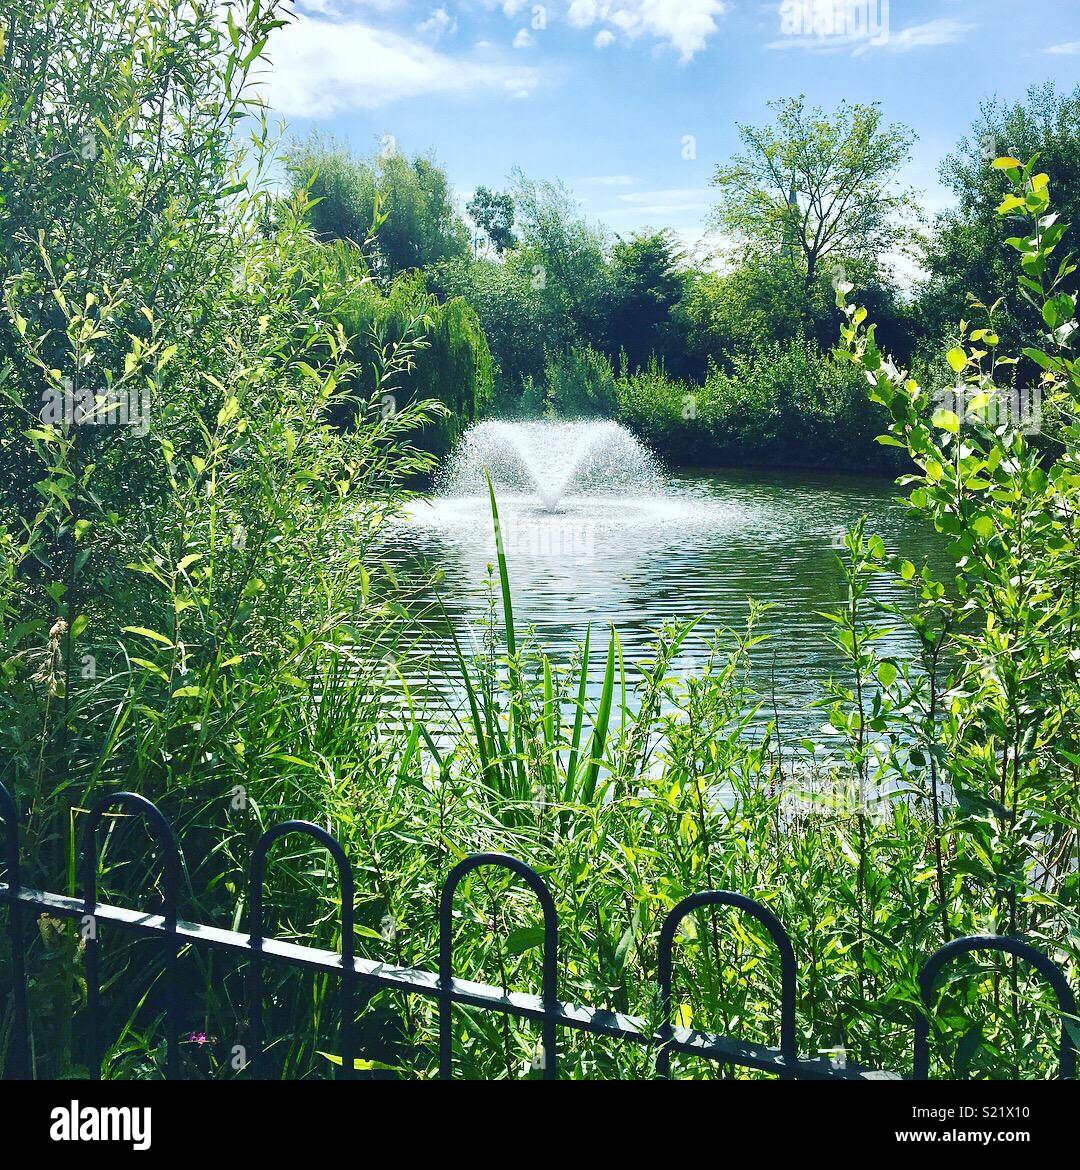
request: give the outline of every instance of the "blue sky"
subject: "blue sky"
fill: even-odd
[[[948,201],[936,178],[937,163],[966,132],[985,97],[1017,98],[1032,84],[1054,79],[1065,89],[1080,84],[1080,0],[714,0],[430,0],[296,0],[294,21],[272,42],[268,97],[294,134],[318,127],[368,154],[389,134],[407,154],[433,149],[463,199],[479,184],[503,188],[514,165],[537,179],[563,179],[587,213],[622,235],[644,225],[674,228],[690,245],[700,237],[713,197],[708,184],[715,166],[736,149],[736,122],[763,122],[769,98],[805,93],[811,103],[831,107],[841,101],[880,101],[888,118],[909,124],[920,137],[905,181],[923,191],[930,212]]]

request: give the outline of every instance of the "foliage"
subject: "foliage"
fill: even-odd
[[[732,355],[726,368],[712,367],[702,385],[670,378],[657,364],[618,379],[618,417],[661,455],[687,463],[741,465],[763,464],[837,469],[877,467],[885,471],[895,464],[890,454],[875,448],[874,439],[884,421],[882,413],[868,404],[861,379],[831,355],[800,339],[785,345],[767,345]]]
[[[564,339],[566,323],[551,316],[551,308],[524,258],[515,250],[502,264],[486,258],[453,260],[438,266],[426,274],[429,287],[442,299],[460,297],[467,301],[478,317],[493,358],[493,374],[500,408],[514,410],[527,380],[543,377],[549,347],[558,347]]]
[[[830,116],[819,109],[807,109],[802,97],[769,103],[775,114],[775,124],[765,127],[740,126],[740,135],[745,151],[717,169],[713,182],[721,193],[713,222],[750,249],[788,257],[811,287],[823,262],[849,259],[873,262],[908,238],[901,219],[914,206],[910,194],[893,192],[894,175],[909,157],[912,135],[898,125],[884,125],[878,105],[842,105]]]
[[[498,255],[502,255],[516,244],[517,240],[513,232],[515,213],[514,198],[509,192],[493,192],[485,186],[478,186],[466,209],[471,219],[486,236],[489,243]]]
[[[399,274],[468,254],[469,231],[455,208],[447,177],[431,156],[408,157],[398,151],[392,140],[374,159],[357,159],[345,148],[315,136],[290,148],[285,159],[295,189],[309,191],[315,201],[310,213],[312,225],[320,240],[349,240],[359,245],[367,239],[373,224],[379,224],[372,254],[373,269],[386,284]]]
[[[835,306],[835,273],[820,272],[810,288],[785,257],[764,255],[748,257],[729,271],[691,274],[668,329],[680,339],[675,353],[664,363],[671,372],[700,382],[712,364],[730,371],[736,359],[755,356],[762,361],[768,353],[806,340],[823,350],[832,349],[842,319]],[[909,315],[890,285],[870,267],[847,261],[843,276],[858,287],[865,302],[875,315],[882,340],[894,351],[908,356],[911,348]]]
[[[634,233],[629,239],[618,239],[612,250],[612,270],[615,293],[610,322],[608,346],[613,349],[618,346],[632,370],[640,369],[653,355],[661,359],[677,353],[684,338],[672,328],[672,316],[682,297],[688,278],[683,251],[671,231]]]
[[[568,342],[594,342],[603,335],[608,321],[613,293],[613,277],[606,258],[607,241],[603,231],[580,218],[575,201],[561,185],[529,181],[520,170],[514,172],[514,197],[521,240],[521,256],[518,262],[524,264],[545,304],[549,319],[563,319]]]
[[[280,19],[274,6],[177,6],[117,0],[109,7],[41,2],[13,20],[1,82],[5,167],[4,332],[0,340],[6,408],[1,434],[6,464],[27,477],[5,486],[0,523],[2,777],[22,807],[27,881],[73,889],[87,802],[126,788],[158,799],[189,841],[188,888],[193,901],[210,907],[232,897],[220,883],[230,842],[258,830],[262,806],[238,797],[273,775],[271,740],[259,734],[288,709],[310,701],[309,681],[331,647],[344,656],[387,628],[364,557],[382,516],[401,498],[400,480],[430,464],[407,446],[407,436],[432,417],[424,403],[385,414],[378,396],[361,400],[339,311],[342,291],[302,224],[307,202],[300,196],[270,217],[259,181],[266,144],[248,74]],[[77,1071],[78,1053],[56,1040],[57,1005],[81,999],[64,939],[44,929],[31,957],[39,1076]],[[157,971],[121,952],[137,1001],[155,1005]],[[245,179],[233,127],[239,117],[254,118],[253,169]],[[19,220],[36,191],[53,211],[40,232]],[[405,339],[384,364],[391,382],[409,364],[415,344]],[[358,424],[343,432],[332,420],[346,402]],[[155,897],[155,878],[139,865],[133,879]],[[67,93],[92,93],[94,118]],[[118,1053],[129,1052],[134,1016],[120,1035]],[[25,102],[26,85],[45,93],[45,102]],[[113,69],[100,78],[104,37]]]
[[[768,904],[788,926],[799,958],[799,1049],[843,1048],[851,1060],[908,1071],[918,966],[946,938],[1001,929],[1024,934],[1076,976],[1078,963],[1077,458],[1074,270],[1036,165],[1000,159],[1024,301],[1042,322],[1046,341],[1026,347],[1046,401],[1063,419],[1056,448],[1040,451],[997,407],[1015,368],[995,324],[1004,306],[977,304],[943,359],[953,377],[930,391],[899,369],[840,285],[846,358],[825,352],[806,331],[740,355],[736,339],[701,388],[668,377],[656,361],[614,380],[609,355],[584,346],[616,304],[605,241],[553,190],[519,183],[520,241],[502,266],[457,252],[441,213],[410,242],[382,243],[395,209],[441,207],[440,182],[416,160],[392,162],[387,216],[357,170],[327,168],[326,200],[304,181],[286,201],[266,193],[268,143],[249,77],[280,17],[273,4],[164,6],[155,0],[30,0],[7,23],[0,86],[3,317],[0,518],[0,775],[19,800],[26,881],[72,893],[87,804],[132,789],[160,803],[184,843],[183,914],[223,924],[242,922],[251,845],[268,823],[298,816],[326,826],[343,842],[358,879],[357,951],[370,957],[432,968],[437,950],[437,892],[449,869],[469,851],[505,850],[537,867],[558,900],[562,997],[656,1019],[656,926],[679,898],[707,887],[735,888]],[[577,660],[560,666],[514,618],[509,565],[501,551],[490,579],[490,615],[475,644],[431,664],[431,687],[416,685],[427,627],[409,617],[384,565],[383,522],[406,498],[402,482],[432,463],[413,443],[436,412],[421,389],[448,373],[455,412],[483,409],[486,351],[472,311],[458,299],[433,300],[407,251],[432,239],[447,279],[474,280],[493,313],[500,287],[516,288],[538,320],[568,320],[558,348],[540,358],[561,409],[584,384],[596,409],[614,392],[620,415],[664,448],[802,445],[829,462],[873,417],[853,392],[868,377],[892,447],[914,463],[908,502],[940,534],[949,569],[909,562],[857,525],[842,552],[833,641],[846,665],[823,706],[828,742],[792,744],[762,720],[748,666],[767,636],[768,612],[751,603],[744,630],[712,632],[704,666],[689,674],[675,665],[694,621],[665,623],[642,659],[627,662],[616,632],[586,631]],[[934,1049],[952,1075],[1048,1075],[1059,1021],[1038,983],[1007,961],[960,967],[940,991]],[[778,1025],[776,954],[752,920],[708,911],[689,918],[679,939],[679,1022],[772,1042]],[[537,906],[501,874],[483,872],[461,889],[454,923],[457,973],[515,987],[537,986]],[[162,1073],[161,961],[135,943],[105,948],[107,1077]],[[46,916],[30,948],[33,1050],[38,1077],[85,1073],[70,1015],[85,999],[79,937]],[[241,1077],[231,1055],[245,1037],[244,972],[195,948],[183,955],[187,1075]],[[268,971],[265,1016],[274,1070],[290,1077],[324,1076],[335,1057],[331,981]],[[268,896],[274,934],[339,947],[340,896],[326,855],[299,842],[277,851]],[[366,1075],[432,1075],[438,1038],[432,1006],[368,992],[358,1005]],[[536,1035],[526,1023],[455,1011],[454,1055],[465,1076],[536,1077]],[[160,907],[159,863],[129,818],[113,817],[103,838],[102,893]],[[566,1076],[641,1076],[654,1054],[576,1036],[562,1061]],[[358,212],[345,239],[317,239],[310,218],[335,201]],[[911,662],[878,653],[886,624],[907,624],[920,650]],[[909,604],[883,608],[873,584],[886,573],[907,591]],[[652,244],[631,257],[634,272],[656,271]],[[962,411],[940,400],[961,379]],[[237,123],[253,132],[244,170]],[[639,307],[659,285],[647,276],[636,289]],[[4,1007],[0,1061],[10,1041],[10,1008]]]
[[[918,297],[921,331],[927,347],[936,346],[966,312],[969,293],[988,306],[1007,296],[1013,285],[1013,262],[999,232],[997,208],[1010,189],[1007,176],[987,164],[1008,151],[1021,160],[1039,155],[1043,169],[1054,176],[1059,213],[1065,223],[1080,223],[1080,88],[1064,95],[1050,84],[1029,89],[1025,100],[1010,105],[999,101],[985,102],[970,133],[941,164],[940,177],[956,198],[956,207],[940,213],[922,261],[930,277]],[[1004,344],[1016,350],[1037,344],[1041,318],[1037,311],[1020,302],[995,323]]]
[[[850,321],[843,332],[853,360],[869,376],[873,398],[887,408],[894,420],[884,441],[904,448],[918,468],[906,478],[910,504],[946,538],[953,570],[948,576],[873,552],[870,557],[908,586],[915,607],[909,621],[923,650],[922,671],[901,670],[896,694],[892,672],[875,707],[875,731],[886,731],[895,716],[920,711],[924,730],[917,749],[889,762],[900,771],[927,769],[933,800],[935,878],[943,933],[951,933],[950,907],[959,889],[983,895],[990,930],[1029,938],[1060,958],[1076,944],[1078,792],[1076,632],[1078,429],[1075,412],[1080,390],[1080,370],[1072,356],[1077,324],[1075,295],[1067,291],[1077,265],[1061,251],[1065,228],[1051,210],[1048,176],[1035,165],[1004,156],[992,164],[1010,183],[998,213],[1018,226],[1008,243],[1021,256],[1021,299],[1039,312],[1045,333],[1044,345],[1025,354],[1043,373],[1037,392],[1066,409],[1060,450],[1048,461],[1024,431],[1031,420],[1018,414],[1009,383],[1018,358],[1007,354],[996,328],[997,306],[973,305],[983,319],[978,329],[964,323],[947,359],[959,385],[927,390],[881,353],[864,311],[839,300]],[[992,979],[995,997],[1020,1015],[1024,994],[1016,965]],[[981,1058],[990,1059],[988,1036],[975,1040]],[[955,991],[945,987],[942,1001],[955,1014]],[[951,1036],[957,1052],[970,1050],[967,1038]],[[904,755],[893,736],[892,758]],[[943,784],[952,797],[943,810]]]
[[[420,402],[442,403],[447,410],[419,437],[426,449],[444,455],[463,429],[483,414],[492,395],[491,355],[474,309],[460,296],[441,302],[427,291],[421,273],[399,275],[385,295],[370,282],[361,281],[340,304],[336,314],[351,339],[350,347],[358,369],[354,382],[363,403],[377,396],[384,412],[396,412]],[[396,370],[394,379],[385,378],[389,366]],[[402,352],[410,354],[405,362],[398,360]]]
[[[589,347],[575,347],[553,357],[546,370],[546,387],[547,401],[554,413],[563,418],[612,418],[616,413],[618,406],[615,375],[611,363],[606,356]]]

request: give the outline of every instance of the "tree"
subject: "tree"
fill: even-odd
[[[827,353],[834,345],[841,319],[836,306],[836,294],[830,274],[820,269],[812,287],[807,287],[803,276],[780,255],[752,256],[726,272],[688,272],[686,291],[674,312],[669,332],[680,339],[681,351],[667,364],[671,373],[702,379],[712,364],[730,371],[740,357],[748,355],[758,361],[775,346],[786,348],[806,340]],[[879,338],[893,354],[907,361],[913,348],[907,309],[898,299],[895,289],[870,266],[847,260],[845,266],[849,279],[860,291],[860,298],[875,315]]]
[[[513,251],[502,264],[488,257],[451,260],[427,272],[428,285],[441,299],[464,298],[477,314],[494,359],[496,388],[502,407],[514,409],[521,391],[530,379],[536,382],[543,379],[548,349],[562,347],[567,324],[556,316],[518,251]]]
[[[374,231],[373,268],[385,286],[400,272],[436,264],[469,253],[469,230],[455,208],[448,178],[430,155],[409,158],[393,149],[370,159],[360,159],[332,141],[315,135],[287,152],[285,161],[295,188],[306,188],[313,203],[310,213],[311,226],[320,240],[346,239],[360,246]]]
[[[990,164],[1001,154],[1023,159],[1039,155],[1039,168],[1054,178],[1060,221],[1069,225],[1074,247],[1080,216],[1080,86],[1064,96],[1051,84],[1030,88],[1024,100],[1011,105],[996,101],[984,103],[970,133],[941,164],[940,177],[956,196],[957,205],[939,215],[922,263],[930,276],[920,295],[918,310],[928,349],[969,312],[968,293],[988,305],[1010,294],[1014,285],[1015,252],[1003,242],[997,210],[1009,188],[1008,176]],[[1000,321],[1003,343],[1020,347],[1031,342],[1043,325],[1040,314],[1022,302],[1014,302]]]
[[[807,110],[803,96],[769,103],[776,116],[774,124],[761,128],[740,125],[739,132],[746,151],[717,169],[713,181],[723,197],[712,218],[715,227],[734,236],[749,249],[786,255],[802,273],[810,289],[824,261],[848,258],[877,263],[881,255],[910,241],[911,234],[904,221],[915,205],[909,192],[893,189],[898,170],[909,158],[914,135],[904,127],[884,124],[879,106],[842,103],[831,116],[816,108]]]
[[[454,297],[441,301],[428,290],[424,274],[415,271],[399,275],[384,295],[372,282],[357,284],[336,313],[350,339],[349,348],[357,367],[352,390],[362,403],[389,393],[394,411],[424,400],[438,400],[448,408],[443,416],[428,425],[415,442],[443,457],[467,424],[473,422],[489,403],[492,390],[492,357],[476,312],[462,297]],[[384,382],[382,351],[391,352],[414,337],[421,339],[407,365],[389,385]]]
[[[510,193],[494,192],[483,186],[478,186],[473,198],[467,205],[467,211],[471,219],[485,235],[497,254],[501,256],[516,244],[517,240],[513,232],[515,209],[513,197]]]
[[[530,279],[549,307],[551,315],[566,320],[570,341],[605,345],[613,293],[612,274],[607,257],[607,240],[603,231],[583,220],[573,198],[561,184],[537,183],[526,178],[520,170],[514,170],[514,195],[522,243],[513,256],[513,263],[524,266],[530,271]]]
[[[681,299],[688,280],[688,273],[683,266],[686,256],[671,230],[638,232],[626,240],[619,239],[611,252],[615,301],[611,317],[610,348],[615,356],[625,351],[631,369],[639,369],[653,353],[661,356],[670,337],[667,328],[673,311]]]

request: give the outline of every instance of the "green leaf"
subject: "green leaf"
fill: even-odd
[[[384,1070],[393,1071],[398,1067],[377,1061],[358,1058],[353,1059],[353,1068],[358,1071],[365,1071]],[[343,1066],[343,1058],[339,1055],[334,1054],[319,1050],[318,1054],[333,1064],[339,1067]]]
[[[1042,312],[1043,319],[1049,329],[1055,329],[1073,318],[1075,311],[1075,303],[1072,297],[1066,294],[1060,294],[1045,302]]]
[[[954,412],[943,409],[938,409],[934,414],[932,418],[932,424],[937,428],[954,434],[959,432],[959,421],[957,416]]]
[[[955,347],[950,349],[947,355],[947,360],[954,372],[961,373],[966,367],[968,363],[968,358],[964,349],[960,347]]]
[[[170,681],[168,674],[158,665],[146,659],[140,657],[132,656],[130,660],[131,662],[156,675],[163,681],[167,683]]]
[[[127,626],[123,628],[123,632],[130,633],[145,637],[155,641],[168,648],[172,648],[173,644],[171,640],[164,635],[148,628],[139,626]]]
[[[506,949],[510,955],[520,955],[532,949],[542,946],[544,941],[544,927],[536,926],[516,929],[510,932],[506,940]]]

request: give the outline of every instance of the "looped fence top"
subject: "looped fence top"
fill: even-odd
[[[254,847],[251,864],[251,904],[249,918],[251,938],[254,944],[263,938],[263,897],[267,855],[271,846],[279,839],[290,834],[301,834],[313,838],[326,848],[335,861],[339,875],[341,902],[342,955],[352,957],[354,950],[354,913],[355,887],[353,875],[343,848],[337,840],[323,828],[310,822],[293,820],[271,827],[261,834]]]
[[[555,1079],[557,1063],[556,1045],[558,998],[558,927],[555,903],[547,886],[534,869],[507,854],[485,853],[470,856],[458,864],[447,877],[440,898],[439,981],[442,994],[440,1004],[440,1076],[447,1080],[452,1074],[452,1034],[453,976],[452,967],[453,903],[457,888],[468,875],[481,868],[490,867],[505,869],[523,880],[535,895],[542,909],[544,926],[542,997],[545,1013],[543,1024],[543,1071],[545,1079]]]
[[[1043,953],[1024,941],[1006,936],[969,936],[951,941],[937,950],[922,967],[918,979],[923,1010],[916,1015],[913,1064],[913,1080],[929,1079],[930,1048],[929,1044],[931,1000],[944,965],[963,955],[971,953],[1001,953],[1014,955],[1044,976],[1055,992],[1058,1008],[1063,1017],[1059,1047],[1059,1066],[1061,1079],[1074,1079],[1076,1070],[1076,1055],[1069,1031],[1069,1017],[1075,1024],[1077,1011],[1075,997],[1061,968]]]
[[[140,815],[152,837],[163,852],[163,907],[167,928],[175,928],[177,920],[177,907],[181,868],[179,847],[170,824],[155,804],[141,795],[131,792],[122,792],[104,797],[92,806],[87,815],[83,864],[83,895],[86,913],[91,915],[97,902],[98,878],[98,831],[105,814],[111,810],[128,809]]]
[[[673,997],[673,961],[675,937],[681,922],[694,911],[711,906],[730,906],[751,915],[766,927],[779,953],[781,965],[781,1007],[780,1048],[784,1060],[793,1064],[797,1061],[795,1014],[796,1000],[796,961],[793,945],[783,925],[772,911],[755,900],[731,891],[706,891],[686,897],[670,911],[662,925],[658,949],[658,978],[660,993],[662,1022],[661,1029],[662,1044],[657,1059],[657,1074],[663,1078],[670,1074]]]
[[[310,822],[293,820],[271,827],[261,834],[254,847],[251,861],[249,926],[252,957],[250,972],[249,1007],[253,1065],[257,1076],[265,1075],[262,1035],[262,945],[264,937],[264,891],[267,856],[270,848],[277,840],[291,834],[305,835],[319,842],[334,859],[339,876],[341,952],[340,1014],[339,1041],[341,1061],[336,1075],[349,1080],[355,1072],[353,1004],[353,987],[355,980],[355,882],[345,851],[338,841],[324,829]]]

